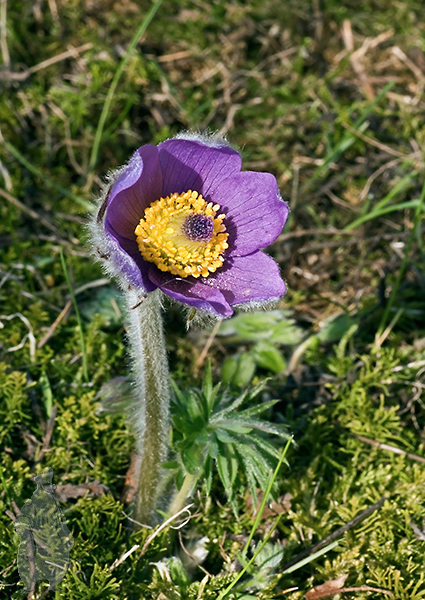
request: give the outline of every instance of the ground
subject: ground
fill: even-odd
[[[51,466],[64,518],[74,538],[69,569],[60,590],[48,594],[63,599],[217,599],[234,583],[226,598],[313,600],[339,594],[339,598],[421,600],[425,597],[425,424],[423,399],[425,364],[425,256],[423,239],[425,108],[425,28],[421,0],[249,0],[165,0],[161,2],[98,0],[3,0],[0,5],[0,182],[0,342],[0,439],[2,458],[0,473],[0,585],[2,597],[21,598],[17,559],[19,539],[13,526],[19,511],[35,490],[34,475]],[[106,384],[110,396],[129,371],[119,293],[89,256],[85,219],[108,171],[124,163],[139,145],[159,142],[184,130],[219,132],[242,154],[245,169],[273,172],[292,211],[286,227],[268,251],[279,263],[289,291],[274,313],[250,314],[205,329],[187,328],[179,307],[166,305],[165,323],[172,376],[185,391],[200,387],[209,359],[213,377],[234,399],[247,387],[266,382],[255,401],[278,400],[266,416],[294,437],[260,521],[255,523],[254,500],[242,471],[235,498],[237,518],[215,471],[209,489],[200,480],[190,521],[179,531],[166,526],[152,539],[150,529],[131,533],[131,509],[122,496],[133,445],[132,435],[122,415],[101,410]],[[185,564],[185,550],[205,536],[208,555],[200,567]],[[235,584],[237,575],[266,538],[268,543]],[[40,583],[34,597],[41,598],[48,585]],[[243,558],[243,549],[253,529],[253,540]]]

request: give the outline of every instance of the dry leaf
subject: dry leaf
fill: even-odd
[[[339,593],[345,582],[349,574],[344,574],[335,580],[331,580],[323,584],[317,586],[308,592],[304,596],[306,600],[321,600],[319,599],[330,597]]]
[[[126,475],[124,486],[121,499],[126,505],[134,501],[137,490],[139,480],[141,460],[141,456],[135,452],[131,452],[131,463]]]
[[[109,489],[105,485],[100,483],[98,479],[90,483],[75,485],[71,484],[59,485],[55,486],[55,494],[59,500],[63,501],[67,501],[69,499],[75,499],[84,496],[87,492],[94,496],[99,496],[105,493]]]

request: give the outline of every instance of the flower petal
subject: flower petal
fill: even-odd
[[[288,205],[280,198],[276,180],[270,173],[245,171],[232,175],[220,183],[211,193],[212,201],[220,205],[220,213],[227,214],[224,223],[229,234],[229,247],[228,256],[243,256],[265,247],[272,243],[280,233],[286,221],[289,211]]]
[[[161,271],[152,264],[149,274],[149,279],[167,295],[173,299],[207,312],[213,313],[221,317],[229,317],[233,312],[226,299],[219,289],[209,286],[204,283],[205,279],[201,282],[190,277],[183,279]]]
[[[142,217],[147,206],[160,197],[162,192],[162,176],[157,147],[152,145],[145,145],[138,149],[121,175],[111,188],[106,215],[111,225],[116,232],[129,239],[135,239],[134,230]]]
[[[141,255],[136,242],[119,235],[113,228],[107,219],[105,225],[105,239],[107,243],[106,248],[108,254],[107,259],[112,262],[114,271],[124,275],[130,284],[146,292],[152,292],[157,286],[148,278],[148,272],[151,265],[142,259]]]
[[[211,189],[217,186],[222,179],[240,171],[242,162],[240,155],[227,145],[211,146],[194,140],[172,139],[159,144],[158,148],[163,178],[163,188],[162,193],[164,197],[173,193],[181,193],[191,190],[198,191],[207,199]]]
[[[248,302],[262,302],[278,298],[284,295],[286,291],[286,287],[279,273],[279,267],[275,261],[260,250],[247,256],[235,256],[227,260],[223,267],[205,280],[208,284],[218,288],[231,306]]]

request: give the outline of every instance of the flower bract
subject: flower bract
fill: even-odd
[[[276,180],[270,173],[241,171],[241,156],[223,141],[214,141],[208,138],[173,138],[156,146],[147,144],[137,150],[127,165],[115,175],[98,216],[98,221],[103,233],[99,251],[109,264],[111,271],[144,295],[158,288],[175,300],[222,317],[230,316],[235,305],[247,303],[261,303],[281,297],[286,291],[276,262],[260,250],[274,241],[281,231],[288,214],[288,207],[280,197]]]

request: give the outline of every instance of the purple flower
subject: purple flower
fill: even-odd
[[[138,149],[126,167],[117,173],[98,214],[97,225],[102,235],[94,234],[94,240],[110,271],[144,294],[159,288],[169,297],[199,309],[224,317],[232,315],[232,306],[247,303],[260,303],[281,297],[286,290],[277,264],[260,250],[274,241],[281,231],[288,214],[288,208],[279,195],[276,179],[269,173],[241,171],[241,156],[224,142],[214,142],[207,138],[174,138],[155,146],[145,145]]]

